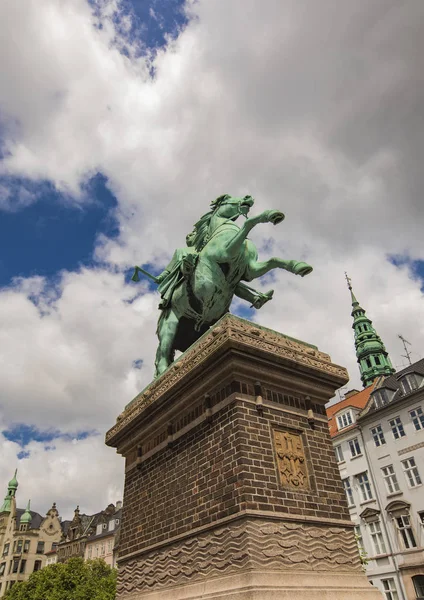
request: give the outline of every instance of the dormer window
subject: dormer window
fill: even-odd
[[[422,381],[422,379],[414,373],[408,373],[401,378],[400,381],[402,392],[405,395],[410,393],[419,387]]]
[[[115,528],[115,520],[113,519],[111,519],[108,524],[108,529],[109,531],[113,531]]]
[[[394,396],[394,392],[385,388],[380,388],[372,394],[374,402],[375,408],[381,408],[386,405],[390,403]]]
[[[98,535],[102,533],[103,531],[103,525],[104,524],[100,523],[98,525],[97,523],[96,531],[96,535]]]
[[[339,431],[340,430],[349,426],[353,424],[352,410],[348,410],[343,413],[342,414],[337,416],[337,421]]]

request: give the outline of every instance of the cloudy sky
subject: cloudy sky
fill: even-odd
[[[147,282],[130,283],[131,266],[137,262],[158,273],[212,199],[223,193],[250,194],[257,198],[253,212],[275,207],[287,214],[280,226],[260,225],[251,233],[263,258],[272,255],[309,261],[315,272],[303,280],[282,270],[254,285],[275,289],[274,300],[255,314],[239,303],[233,310],[262,324],[314,344],[350,370],[350,387],[360,388],[351,328],[350,299],[343,272],[350,274],[358,298],[374,322],[397,368],[405,364],[399,332],[410,341],[414,361],[424,356],[423,290],[424,286],[423,202],[424,110],[423,42],[424,4],[423,0],[264,0],[2,0],[0,8],[0,494],[5,494],[7,482],[18,466],[18,504],[23,507],[30,496],[34,510],[44,513],[55,500],[62,515],[69,518],[76,504],[89,514],[122,497],[123,461],[104,442],[104,435],[124,406],[152,379],[158,297]]]

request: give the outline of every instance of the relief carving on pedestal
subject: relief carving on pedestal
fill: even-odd
[[[278,470],[281,483],[284,487],[289,487],[304,490],[310,489],[305,453],[301,434],[293,431],[273,430],[273,438]]]

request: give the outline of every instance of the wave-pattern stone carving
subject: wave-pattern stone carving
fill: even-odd
[[[158,589],[195,581],[210,576],[230,573],[250,568],[269,570],[289,570],[293,568],[312,571],[338,571],[361,572],[357,547],[352,530],[339,527],[325,527],[293,522],[273,523],[252,520],[226,526],[135,558],[121,564],[118,577],[118,596],[121,600],[137,591]]]
[[[346,369],[331,362],[329,356],[312,347],[288,338],[282,334],[265,329],[232,315],[227,314],[196,343],[191,347],[159,378],[138,395],[119,417],[116,424],[106,433],[106,443],[111,443],[116,434],[120,432],[149,405],[169,390],[189,372],[195,368],[215,352],[229,339],[235,340],[245,344],[303,364],[322,372],[329,373],[347,382],[348,376]]]

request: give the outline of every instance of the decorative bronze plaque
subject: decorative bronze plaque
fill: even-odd
[[[290,431],[273,430],[274,446],[277,458],[278,469],[282,485],[300,489],[310,489],[307,471],[306,461],[301,434]]]

